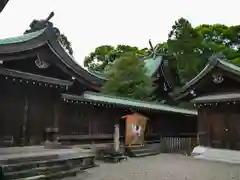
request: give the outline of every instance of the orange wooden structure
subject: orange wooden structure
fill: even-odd
[[[140,145],[144,143],[144,138],[146,127],[147,122],[147,118],[138,113],[132,113],[134,114],[127,115],[122,117],[122,119],[126,120],[125,135],[125,145],[128,146],[136,145]]]

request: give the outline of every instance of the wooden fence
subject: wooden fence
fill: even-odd
[[[197,138],[187,138],[169,137],[164,137],[160,138],[160,151],[164,153],[180,153],[188,155],[190,155],[193,149],[197,144]]]

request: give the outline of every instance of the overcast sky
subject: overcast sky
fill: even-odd
[[[162,0],[10,0],[10,1],[0,15],[0,38],[15,36],[22,34],[28,27],[30,23],[33,19],[39,19],[46,18],[52,10],[56,14],[51,21],[65,34],[72,43],[75,59],[82,66],[84,57],[100,45],[109,44],[113,45],[122,44],[134,45],[140,47],[148,46],[148,39],[152,39],[153,44],[160,42],[165,41],[174,21],[181,17],[185,17],[195,26],[202,24],[211,24],[220,23],[230,25],[235,25],[240,23],[239,16],[239,7],[240,1],[236,0],[229,0],[225,1],[213,0]]]

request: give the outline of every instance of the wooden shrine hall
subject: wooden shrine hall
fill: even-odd
[[[60,131],[63,136],[59,136],[62,141],[67,140],[80,141],[84,142],[84,140],[95,142],[108,142],[113,140],[113,128],[115,124],[120,124],[120,134],[123,140],[125,133],[125,126],[124,121],[121,120],[121,117],[137,112],[142,114],[148,118],[146,134],[146,139],[151,140],[158,140],[162,136],[178,136],[176,137],[185,136],[196,136],[197,125],[196,122],[196,112],[192,110],[188,110],[162,104],[158,104],[153,102],[146,102],[112,96],[86,91],[82,95],[62,94],[62,98],[65,103],[60,120]]]
[[[65,50],[58,40],[57,37],[58,30],[52,26],[50,22],[44,20],[40,21],[34,21],[31,25],[31,32],[26,33],[22,36],[4,39],[0,40],[0,82],[4,88],[0,90],[1,103],[0,108],[0,142],[8,142],[8,144],[21,145],[30,145],[42,143],[45,138],[45,133],[46,129],[54,131],[58,129],[58,117],[61,105],[61,93],[69,92],[74,93],[76,92],[80,94],[86,90],[94,91],[98,91],[102,84],[101,80],[92,74],[81,68]]]
[[[105,80],[93,73],[87,71],[77,64],[73,58],[68,54],[58,40],[58,36],[59,30],[52,25],[49,21],[50,16],[47,20],[33,21],[30,29],[22,36],[4,39],[0,39],[0,82],[3,88],[0,89],[0,141],[2,146],[38,145],[43,143],[48,138],[49,134],[59,133],[59,140],[65,141],[76,140],[86,143],[95,142],[103,142],[103,140],[112,140],[114,125],[120,121],[121,117],[136,112],[140,112],[150,119],[147,126],[147,137],[158,140],[160,136],[174,136],[190,134],[196,134],[196,111],[183,109],[162,104],[138,101],[103,95],[98,92]],[[124,125],[120,125],[120,130],[124,131]]]
[[[171,94],[175,99],[182,100],[192,100],[195,106],[198,110],[198,132],[199,142],[200,146],[216,148],[236,150],[240,150],[240,120],[239,122],[240,114],[239,110],[240,90],[240,67],[236,65],[231,63],[221,54],[215,54],[210,58],[208,63],[204,69],[194,78],[179,90],[174,92]]]

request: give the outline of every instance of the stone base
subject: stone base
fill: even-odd
[[[49,149],[67,149],[71,148],[71,147],[64,145],[63,146],[60,142],[56,141],[51,141],[53,142],[49,141],[45,141],[44,144],[44,148]]]
[[[64,177],[74,176],[78,173],[85,169],[96,167],[95,162],[95,156],[87,152],[83,152],[79,149],[46,149],[42,147],[39,147],[39,151],[34,150],[34,152],[31,152],[27,149],[23,147],[21,152],[27,151],[24,153],[19,153],[17,152],[11,153],[11,148],[9,148],[9,154],[0,154],[0,179],[60,179]]]
[[[196,146],[192,152],[192,156],[197,159],[207,160],[214,161],[229,163],[234,164],[240,164],[240,151],[231,150],[223,149],[218,149],[207,147],[197,146],[197,148]]]

